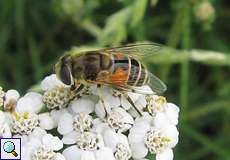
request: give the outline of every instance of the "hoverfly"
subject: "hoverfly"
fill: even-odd
[[[156,53],[160,50],[161,46],[157,44],[153,43],[145,43],[143,44],[134,44],[120,47],[112,48],[108,48],[97,50],[84,52],[76,54],[70,55],[65,55],[59,59],[55,66],[55,71],[57,76],[63,83],[67,85],[71,85],[71,88],[75,88],[76,84],[80,84],[84,85],[91,84],[104,85],[108,85],[120,91],[133,92],[143,94],[153,94],[152,92],[142,89],[142,85],[143,86],[148,84],[155,93],[160,94],[166,91],[166,86],[160,79],[146,69],[141,60],[145,57],[149,57],[151,55]]]

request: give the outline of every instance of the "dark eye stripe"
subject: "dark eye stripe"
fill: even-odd
[[[60,77],[62,82],[67,85],[71,85],[71,72],[68,67],[69,66],[63,65],[61,66],[61,70]]]

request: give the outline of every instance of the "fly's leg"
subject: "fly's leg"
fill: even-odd
[[[128,94],[123,92],[124,97],[125,97],[132,106],[137,112],[140,116],[144,116],[143,115],[142,111],[137,108],[133,101]]]
[[[84,84],[80,84],[77,88],[75,84],[73,88],[73,86],[71,86],[70,91],[73,92],[74,96],[69,100],[71,101],[77,97],[81,95],[79,94],[85,87],[85,85]]]
[[[98,95],[100,100],[101,100],[103,107],[103,108],[105,112],[105,116],[107,119],[108,115],[108,112],[103,98],[102,87],[99,83],[97,86],[98,90]]]

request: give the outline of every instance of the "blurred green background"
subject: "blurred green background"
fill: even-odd
[[[128,43],[146,41],[153,41],[177,49],[169,52],[166,57],[163,53],[151,58],[149,62],[150,69],[167,84],[168,90],[165,94],[168,100],[179,105],[181,109],[179,126],[180,134],[180,141],[175,150],[175,159],[198,160],[204,159],[215,160],[230,160],[230,154],[230,38],[230,7],[227,0],[158,0],[0,0],[0,83],[5,90],[14,88],[23,93],[33,85],[38,83],[46,75],[52,73],[53,65],[62,54],[73,46],[86,48],[95,47],[115,46]]]

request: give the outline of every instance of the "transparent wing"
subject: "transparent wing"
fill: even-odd
[[[150,56],[154,54],[159,53],[158,51],[162,48],[162,45],[155,43],[141,43],[137,44],[132,44],[124,46],[112,48],[104,49],[100,50],[104,52],[115,53],[119,53],[126,54],[132,57],[137,58],[144,58],[148,56]]]
[[[167,90],[167,86],[156,76],[150,72],[148,72],[149,80],[148,85],[150,86],[152,90],[158,94],[162,94],[163,93]]]

